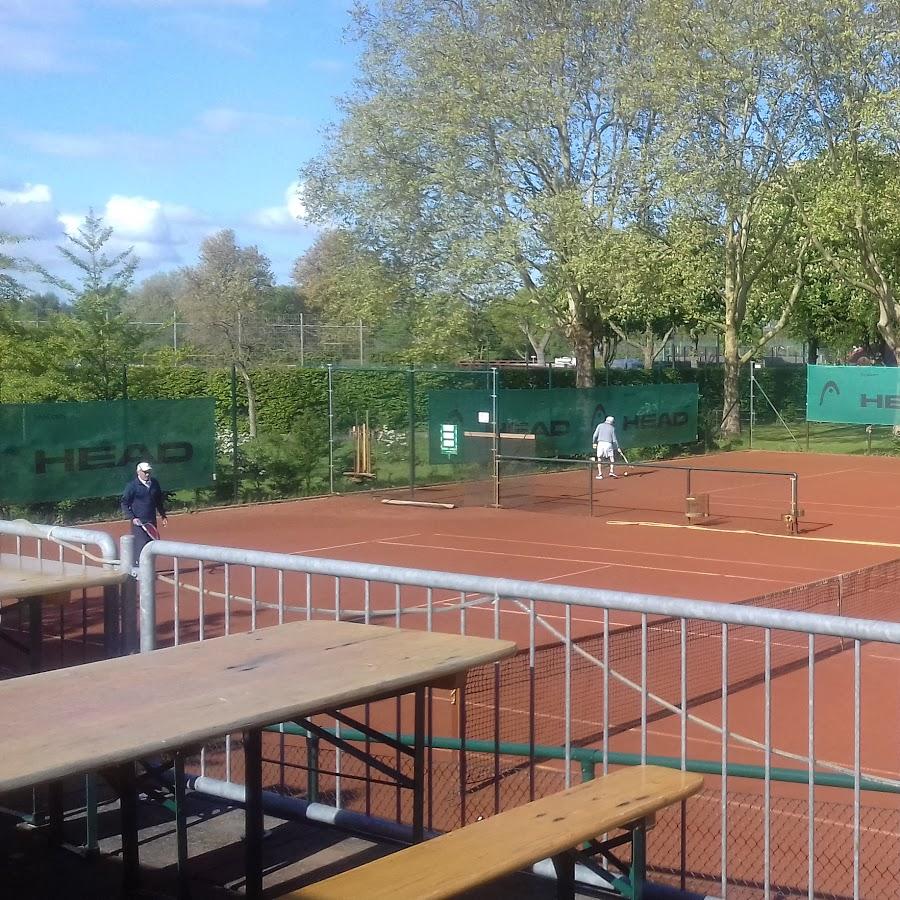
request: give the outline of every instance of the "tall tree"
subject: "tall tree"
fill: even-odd
[[[798,214],[826,266],[852,290],[868,297],[876,311],[878,332],[896,357],[900,348],[900,267],[898,222],[900,218],[900,164],[897,159],[900,140],[900,7],[897,3],[834,0],[826,4],[813,0],[800,0],[784,7],[783,51],[796,77],[796,93],[802,103],[811,165],[791,166],[789,158],[782,158],[782,174],[795,199]]]
[[[183,271],[187,286],[186,301],[190,319],[208,326],[196,339],[196,343],[218,352],[225,352],[230,363],[235,366],[245,386],[248,400],[248,414],[250,437],[257,436],[257,398],[252,376],[252,368],[259,346],[257,324],[261,305],[274,284],[270,261],[254,246],[239,247],[234,231],[225,229],[207,238],[201,245],[199,264]]]
[[[130,325],[122,310],[122,303],[132,282],[138,261],[131,248],[109,254],[109,242],[113,235],[113,228],[104,225],[102,217],[90,210],[76,233],[67,235],[68,244],[57,247],[62,256],[77,271],[77,279],[73,281],[44,272],[46,279],[72,297],[72,317],[70,325],[71,357],[75,365],[76,377],[84,382],[94,398],[110,400],[121,390],[123,368],[142,339],[139,330]]]
[[[669,203],[680,215],[705,226],[718,249],[719,290],[724,316],[717,324],[724,346],[724,404],[721,430],[728,436],[740,432],[739,371],[784,327],[802,289],[808,244],[788,240],[795,213],[777,178],[783,161],[796,158],[803,150],[802,109],[779,43],[783,4],[774,0],[759,0],[743,5],[727,0],[682,3],[671,0],[648,0],[644,33],[649,71],[648,89],[656,94],[656,103],[666,111],[665,144],[662,171]],[[762,289],[762,279],[771,267],[787,265],[776,296]],[[793,260],[784,259],[788,248],[797,251]]]
[[[355,12],[356,33],[364,46],[357,92],[344,101],[344,120],[329,133],[324,154],[304,167],[305,199],[313,216],[353,224],[404,257],[422,284],[450,294],[497,296],[523,290],[543,305],[575,349],[578,385],[593,385],[594,338],[599,325],[594,301],[564,267],[567,244],[554,241],[558,219],[574,202],[612,224],[632,190],[633,167],[654,128],[653,117],[621,103],[621,77],[628,64],[634,38],[633,2],[610,0],[384,0],[376,7]],[[559,275],[557,291],[543,290],[549,269]]]
[[[306,305],[324,324],[343,325],[354,325],[361,321],[371,327],[378,326],[396,312],[404,296],[403,284],[399,276],[374,252],[361,245],[355,235],[346,230],[336,229],[322,232],[311,247],[295,261],[292,273],[294,284],[305,299]]]

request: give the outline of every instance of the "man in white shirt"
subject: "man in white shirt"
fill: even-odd
[[[592,437],[592,442],[597,464],[596,480],[603,480],[602,468],[603,459],[609,462],[609,477],[618,478],[614,470],[615,452],[618,448],[618,443],[614,425],[614,416],[607,416],[604,421],[597,425]]]

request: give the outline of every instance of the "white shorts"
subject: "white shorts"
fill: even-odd
[[[597,443],[596,452],[597,461],[604,460],[614,461],[614,456],[613,445],[609,442],[601,441]]]

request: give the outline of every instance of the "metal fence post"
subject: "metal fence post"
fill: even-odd
[[[497,367],[492,367],[491,374],[492,428],[493,432],[492,445],[492,458],[494,493],[494,505],[499,509],[500,503],[500,433],[498,386],[499,379]]]
[[[328,401],[329,441],[329,491],[334,494],[334,445],[335,441],[334,432],[334,404],[333,363],[327,363]]]
[[[410,498],[414,500],[415,494],[416,468],[416,427],[415,366],[410,366],[408,373],[408,436],[409,458],[409,488]]]
[[[234,501],[238,503],[239,497],[239,477],[238,454],[237,406],[237,379],[236,366],[232,364],[231,371],[231,420],[232,442],[232,461],[233,493]]]

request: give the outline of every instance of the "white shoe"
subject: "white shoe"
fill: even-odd
[[[617,478],[619,477],[618,475],[614,473],[610,473],[609,477],[613,478]]]
[[[595,476],[595,480],[603,480],[603,476],[598,474],[598,475]]]

